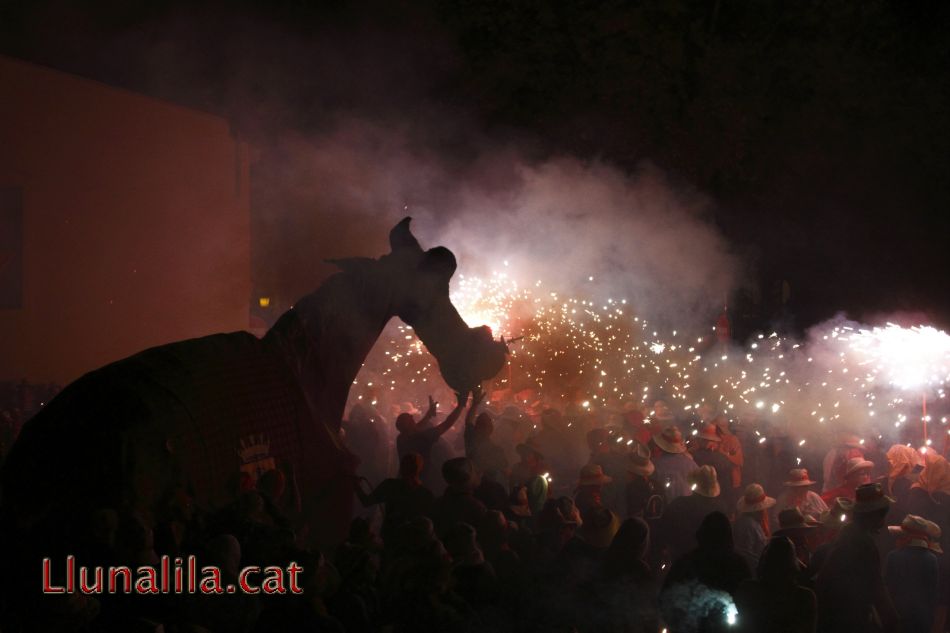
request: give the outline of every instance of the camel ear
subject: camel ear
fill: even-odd
[[[447,283],[456,270],[457,264],[455,256],[449,249],[440,246],[427,250],[419,265],[419,269],[425,272],[434,273],[443,277]]]
[[[330,259],[324,260],[328,263],[334,265],[344,272],[354,274],[366,270],[372,264],[376,263],[375,259],[363,257],[350,257],[352,258]]]
[[[410,229],[411,217],[407,216],[398,223],[390,232],[390,246],[393,253],[406,249],[422,254],[421,247],[416,239],[412,234]]]

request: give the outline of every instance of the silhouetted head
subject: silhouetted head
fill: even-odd
[[[789,584],[794,582],[799,570],[799,566],[794,545],[787,537],[779,536],[772,538],[761,554],[757,572],[759,580],[774,584]]]
[[[404,411],[398,415],[395,422],[395,426],[398,432],[403,433],[410,433],[415,429],[416,421],[413,415]]]
[[[506,360],[507,347],[504,341],[493,341],[491,330],[485,326],[469,328],[449,299],[449,282],[456,269],[456,258],[450,250],[440,246],[424,251],[410,231],[410,218],[406,217],[390,233],[391,253],[378,261],[386,267],[386,274],[391,286],[393,312],[412,328],[437,360],[446,383],[456,391],[469,392],[484,380],[494,377],[501,370]]]
[[[696,535],[697,542],[700,549],[705,551],[718,550],[728,550],[733,548],[734,544],[731,524],[725,514],[718,511],[714,511],[706,516],[701,523]]]
[[[482,437],[489,437],[492,435],[494,428],[494,423],[491,415],[486,412],[481,412],[475,420],[475,433]]]

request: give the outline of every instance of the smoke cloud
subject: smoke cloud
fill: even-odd
[[[626,299],[639,314],[675,326],[704,324],[720,309],[735,286],[740,264],[708,217],[712,201],[688,187],[675,184],[659,170],[645,163],[632,175],[606,163],[559,156],[534,161],[512,144],[476,140],[461,153],[427,145],[428,130],[404,126],[390,127],[368,120],[344,119],[327,135],[284,139],[275,153],[280,157],[279,177],[268,181],[256,192],[272,250],[262,263],[276,262],[275,279],[293,277],[301,262],[285,258],[287,253],[305,248],[304,243],[286,243],[283,239],[323,241],[331,256],[379,253],[384,234],[404,214],[416,218],[414,229],[425,247],[443,243],[457,254],[460,274],[484,276],[502,269],[523,285],[540,281],[553,291],[599,299]]]

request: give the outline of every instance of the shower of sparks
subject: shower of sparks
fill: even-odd
[[[572,403],[590,411],[639,407],[647,414],[656,398],[664,398],[679,419],[694,418],[704,404],[734,419],[769,419],[786,428],[800,447],[805,436],[818,430],[852,429],[867,437],[920,419],[920,395],[945,402],[945,387],[950,378],[950,335],[930,327],[905,328],[890,324],[883,328],[861,329],[848,326],[831,327],[806,345],[774,333],[757,335],[741,349],[724,346],[713,337],[663,329],[637,315],[632,304],[620,297],[568,296],[548,289],[540,280],[525,286],[506,272],[483,278],[460,275],[452,292],[452,301],[468,325],[489,325],[496,337],[521,338],[510,345],[509,365],[487,388],[537,412],[539,406],[563,407]],[[426,395],[444,388],[434,360],[409,327],[401,324],[389,328],[364,365],[351,393],[351,402],[424,403]]]
[[[857,358],[859,365],[866,366],[877,375],[883,375],[888,383],[905,390],[918,390],[925,386],[943,385],[950,375],[950,335],[932,327],[904,328],[893,324],[849,333],[843,337]]]

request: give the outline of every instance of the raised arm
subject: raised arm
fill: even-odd
[[[462,411],[465,407],[468,400],[468,393],[457,393],[457,405],[449,414],[444,421],[439,424],[436,428],[438,435],[442,435],[451,428],[461,415]]]
[[[472,402],[466,414],[465,422],[466,426],[474,425],[474,421],[480,405],[485,396],[485,392],[478,386],[472,393]]]
[[[423,426],[431,420],[435,415],[437,411],[438,403],[434,401],[431,396],[428,396],[428,401],[429,405],[427,410],[423,417],[418,421],[418,426]]]

